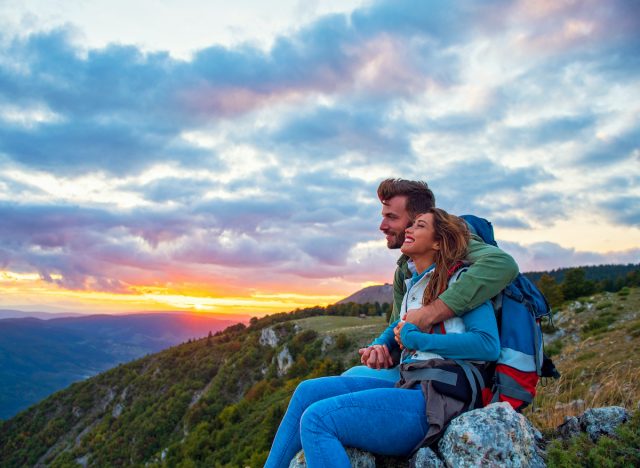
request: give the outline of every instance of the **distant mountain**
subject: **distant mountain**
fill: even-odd
[[[0,320],[4,319],[13,318],[37,318],[41,319],[46,320],[57,318],[70,317],[78,317],[83,315],[76,313],[41,312],[23,311],[19,310],[5,309],[0,309]]]
[[[190,314],[154,313],[150,314],[116,315],[100,315],[60,318],[45,320],[34,318],[14,318],[0,320],[0,412],[0,419],[6,419],[48,395],[69,385],[120,364],[189,340],[206,336],[210,331],[215,332],[237,322],[237,320],[214,318],[202,315]]]
[[[377,302],[381,304],[386,303],[393,303],[393,286],[390,284],[380,285],[370,286],[358,291],[344,299],[337,302],[337,304],[343,304],[351,302],[362,304],[373,303]]]

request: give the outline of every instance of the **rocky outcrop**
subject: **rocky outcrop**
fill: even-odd
[[[538,445],[542,441],[542,435],[533,426],[526,417],[514,411],[508,403],[495,403],[486,407],[465,413],[452,421],[438,445],[441,456],[448,467],[476,466],[545,467]]]
[[[610,436],[614,436],[617,427],[629,420],[630,415],[625,408],[617,406],[610,407],[596,408],[588,409],[584,413],[577,417],[571,416],[565,417],[564,423],[558,427],[557,432],[562,438],[567,439],[577,435],[582,432],[586,432],[594,443],[603,435]]]
[[[376,464],[375,457],[371,453],[352,448],[347,448],[347,452],[352,468],[375,468]],[[306,468],[307,465],[304,456],[304,452],[300,451],[290,462],[289,468]]]
[[[332,335],[328,335],[323,338],[323,339],[321,347],[321,353],[325,353],[329,347],[330,347],[334,344],[335,340]]]
[[[270,326],[261,330],[261,335],[259,341],[260,345],[274,347],[276,347],[279,341],[276,333]]]
[[[112,417],[117,419],[122,413],[124,406],[121,404],[119,403],[115,405],[112,411]]]
[[[276,358],[278,369],[278,376],[282,376],[286,374],[286,373],[292,365],[294,361],[292,356],[287,346],[284,346],[282,350],[277,354]]]

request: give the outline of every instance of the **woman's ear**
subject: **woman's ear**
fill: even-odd
[[[435,241],[437,242],[434,242],[432,247],[434,251],[435,250],[440,250],[440,245],[439,241]]]

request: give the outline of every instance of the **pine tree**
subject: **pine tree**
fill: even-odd
[[[562,292],[565,299],[575,299],[579,297],[588,295],[594,293],[595,286],[593,282],[585,280],[585,271],[579,268],[575,268],[568,271],[565,276],[565,279],[562,285]]]
[[[537,284],[542,293],[544,294],[551,308],[558,307],[562,304],[564,298],[563,292],[560,286],[553,277],[545,273],[540,279]]]

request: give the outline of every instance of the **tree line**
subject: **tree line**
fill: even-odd
[[[562,274],[557,274],[558,270],[540,273],[536,283],[547,299],[552,308],[559,307],[565,300],[571,300],[601,292],[617,292],[626,287],[640,286],[640,265],[605,265],[601,267],[582,267],[562,269]],[[596,273],[609,272],[609,276],[602,277]],[[528,272],[527,276],[532,278]]]

